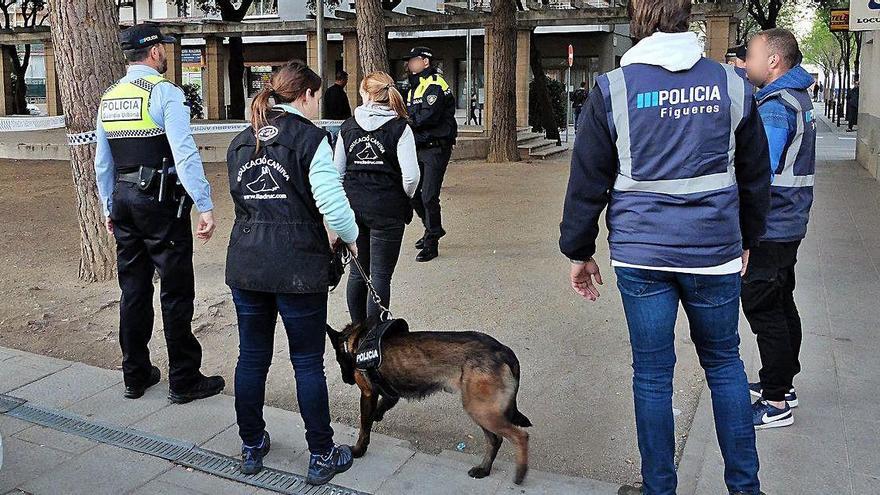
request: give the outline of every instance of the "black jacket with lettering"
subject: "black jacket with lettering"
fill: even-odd
[[[435,145],[445,146],[452,146],[455,142],[457,135],[457,122],[455,118],[456,102],[451,88],[433,66],[428,68],[418,74],[410,74],[409,79],[409,88],[404,96],[410,118],[410,124],[413,130],[416,144],[419,148]]]
[[[359,126],[354,117],[344,121],[338,138],[343,140],[347,162],[343,185],[352,207],[359,221],[365,222],[375,228],[381,228],[402,222],[409,223],[413,215],[411,201],[402,187],[402,174],[397,155],[398,142],[406,128],[407,120],[400,118],[392,119],[373,131],[368,131]]]
[[[306,119],[295,114],[272,111],[269,117],[269,124],[258,131],[257,137],[251,127],[243,131],[231,142],[227,156],[230,190],[235,208],[235,220],[227,252],[226,284],[234,288],[275,293],[318,293],[328,291],[330,252],[323,220],[311,191],[308,175],[311,162],[322,140],[328,137],[327,133]]]

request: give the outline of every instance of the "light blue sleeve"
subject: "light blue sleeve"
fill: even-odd
[[[342,185],[341,177],[334,164],[332,149],[326,137],[320,144],[312,160],[309,170],[309,180],[316,205],[323,216],[329,228],[333,231],[346,243],[355,243],[359,233],[354,214]]]
[[[771,177],[771,184],[773,179],[773,175],[779,171],[780,160],[789,143],[791,131],[789,124],[789,120],[788,109],[781,103],[775,99],[771,99],[759,107],[759,111],[768,141],[768,146],[770,159]]]
[[[171,147],[177,174],[184,188],[192,199],[198,212],[204,212],[212,210],[211,187],[205,176],[203,165],[196,145],[193,138],[190,123],[190,109],[185,105],[183,91],[175,85],[168,83],[161,83],[153,89],[150,102],[150,114],[159,126],[164,128]]]
[[[94,164],[98,193],[104,216],[109,218],[115,179],[115,168],[107,137],[101,121],[99,112],[96,123],[96,137],[97,139],[96,152]]]

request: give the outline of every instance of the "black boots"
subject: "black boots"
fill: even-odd
[[[161,376],[160,370],[157,367],[153,366],[147,382],[136,386],[126,386],[124,393],[124,397],[128,399],[136,399],[142,397],[147,389],[160,382]]]

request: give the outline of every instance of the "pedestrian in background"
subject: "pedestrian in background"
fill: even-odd
[[[854,126],[858,124],[859,100],[859,81],[855,80],[852,88],[848,91],[847,98],[847,113],[846,117],[848,122],[848,127],[847,132],[854,132]]]
[[[157,26],[140,24],[122,31],[118,37],[129,66],[126,75],[106,91],[101,101],[96,128],[97,142],[95,164],[96,180],[107,229],[116,239],[118,280],[121,289],[119,330],[126,398],[137,399],[161,379],[160,369],[152,365],[148,345],[153,329],[153,275],[159,271],[163,327],[169,359],[169,399],[175,403],[184,403],[218,394],[226,385],[221,376],[205,377],[201,372],[202,349],[192,330],[195,291],[193,261],[193,240],[190,213],[193,203],[199,212],[196,236],[205,243],[211,238],[215,227],[211,191],[190,127],[190,115],[182,90],[161,75],[168,69],[164,43],[175,42],[174,38],[163,36]]]
[[[586,82],[585,81],[581,83],[580,87],[570,94],[574,116],[574,124],[575,132],[577,132],[578,126],[578,121],[584,104],[587,98]]]
[[[753,425],[758,429],[788,426],[794,423],[793,408],[799,405],[792,379],[800,372],[799,352],[802,339],[802,326],[793,295],[795,287],[795,268],[799,246],[806,234],[813,194],[815,163],[816,125],[812,102],[807,92],[814,79],[800,64],[802,57],[795,36],[787,30],[776,28],[760,32],[752,38],[749,45],[747,67],[749,80],[760,88],[756,96],[769,146],[771,175],[771,209],[767,219],[767,230],[752,253],[750,270],[745,277],[742,293],[743,311],[757,339],[762,364],[758,382],[750,383],[750,392],[759,399],[753,404]]]
[[[689,320],[691,337],[711,391],[716,432],[725,467],[724,480],[730,494],[759,494],[758,462],[746,374],[739,353],[738,317],[741,275],[747,272],[750,251],[764,232],[769,200],[769,163],[767,145],[750,84],[731,66],[702,57],[703,49],[695,33],[689,32],[690,0],[630,0],[631,33],[639,42],[622,57],[620,68],[600,76],[586,103],[574,147],[561,227],[560,249],[571,261],[570,284],[581,297],[595,302],[602,279],[595,256],[600,216],[606,205],[611,257],[628,324],[633,360],[633,391],[643,487],[622,486],[619,494],[672,495],[676,494],[675,429],[672,398],[675,361],[675,324],[680,302]]]
[[[334,159],[337,170],[343,178],[344,188],[353,208],[359,229],[357,244],[360,263],[370,277],[384,307],[390,308],[391,279],[399,257],[405,227],[413,218],[411,200],[417,191],[420,175],[413,132],[408,124],[405,104],[391,77],[383,72],[374,72],[366,76],[360,86],[360,94],[364,103],[355,109],[355,115],[343,123],[336,146]],[[358,270],[350,270],[347,291],[348,308],[353,322],[358,323],[379,315],[379,308],[372,298],[368,298],[366,282]]]
[[[331,120],[344,120],[352,116],[351,108],[345,88],[348,82],[348,76],[347,72],[341,70],[336,73],[335,82],[328,88],[324,96],[324,118]]]
[[[327,133],[310,122],[319,112],[321,82],[317,73],[295,60],[281,67],[251,103],[252,127],[241,132],[231,143],[227,156],[230,190],[235,207],[235,220],[227,252],[226,283],[231,289],[238,319],[239,355],[235,373],[235,406],[242,446],[241,470],[245,475],[258,473],[271,446],[263,415],[266,379],[273,354],[274,332],[279,312],[286,332],[295,375],[297,399],[310,455],[307,482],[319,486],[350,467],[353,459],[349,446],[334,444],[323,359],[325,347],[328,291],[332,250],[339,237],[356,254],[357,225],[335,168]]]

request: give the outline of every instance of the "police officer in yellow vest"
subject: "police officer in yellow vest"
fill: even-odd
[[[97,143],[95,167],[99,196],[103,206],[107,230],[116,238],[119,283],[122,293],[120,301],[120,340],[126,398],[137,399],[149,388],[160,381],[160,370],[151,363],[148,345],[153,330],[153,275],[156,270],[161,280],[162,319],[169,357],[169,399],[178,404],[218,394],[225,386],[222,376],[206,377],[200,373],[202,350],[191,329],[194,301],[193,242],[190,213],[193,204],[200,213],[196,233],[198,239],[207,242],[214,231],[211,192],[190,127],[190,114],[181,89],[161,76],[168,69],[164,43],[174,42],[174,38],[166,37],[154,25],[137,25],[119,33],[120,43],[129,64],[126,75],[107,90],[101,101],[96,126]]]
[[[443,180],[457,134],[456,107],[453,91],[444,79],[431,64],[433,52],[425,47],[416,47],[411,50],[407,57],[407,66],[410,73],[408,90],[405,96],[412,129],[414,134],[421,174],[421,182],[413,200],[413,207],[425,226],[424,236],[415,244],[421,250],[415,259],[420,262],[430,261],[438,256],[439,239],[446,234],[442,226],[439,195]]]

